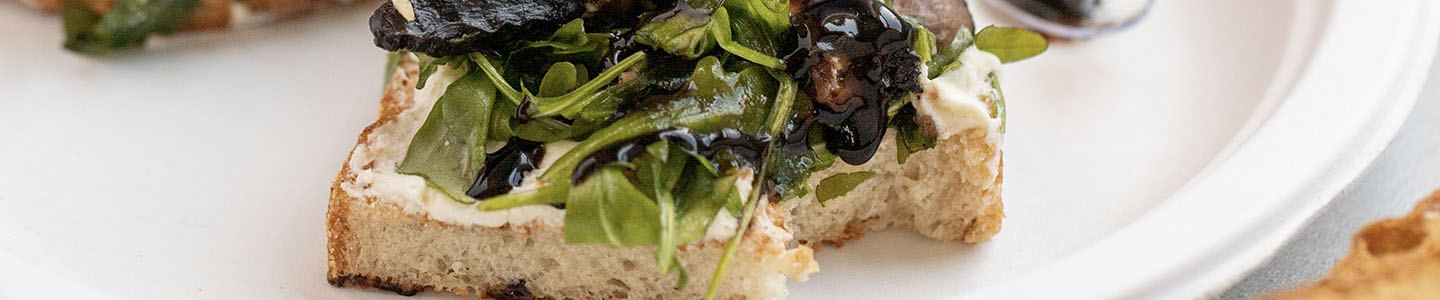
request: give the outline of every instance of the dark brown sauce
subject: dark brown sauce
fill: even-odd
[[[645,152],[647,146],[656,142],[669,142],[674,146],[683,151],[709,158],[721,150],[729,150],[737,156],[756,166],[770,142],[768,138],[747,135],[733,129],[725,129],[718,133],[703,134],[694,132],[687,128],[675,128],[644,135],[599,151],[583,160],[573,172],[571,178],[574,183],[581,182],[600,167],[616,162],[628,162]]]
[[[481,174],[467,192],[468,196],[482,200],[492,197],[506,194],[522,183],[527,174],[537,168],[545,153],[543,144],[518,138],[511,138],[505,145],[495,152],[487,155]]]
[[[809,2],[792,21],[797,38],[795,51],[785,58],[790,74],[802,85],[802,89],[814,103],[814,119],[804,121],[807,125],[812,122],[821,124],[826,148],[847,163],[857,165],[865,163],[874,155],[887,129],[886,110],[890,101],[906,94],[923,91],[918,82],[920,57],[913,48],[914,28],[893,10],[879,1],[867,0],[821,0]]]

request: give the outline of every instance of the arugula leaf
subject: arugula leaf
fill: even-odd
[[[519,124],[514,130],[514,135],[527,140],[545,143],[567,139],[571,137],[573,133],[572,126],[562,121],[551,118],[543,118],[539,119],[533,119],[527,122]]]
[[[552,65],[543,78],[540,84],[538,92],[538,96],[545,97],[553,97],[560,96],[575,89],[582,77],[586,77],[577,68],[577,66],[568,62],[561,62]]]
[[[467,70],[469,65],[464,63],[464,57],[453,56],[436,58],[420,53],[413,53],[417,56],[419,69],[416,89],[421,89],[425,87],[429,77],[438,70],[439,66],[448,66],[454,69],[463,71]]]
[[[926,28],[917,22],[912,22],[914,29],[915,37],[912,46],[921,58],[921,64],[928,64],[936,53],[936,38],[934,34]]]
[[[728,0],[722,6],[734,15],[731,24],[736,30],[735,40],[741,44],[772,56],[779,55],[777,41],[781,40],[781,35],[790,29],[790,0]]]
[[[760,187],[759,183],[763,182],[763,176],[762,179],[751,183],[753,188],[750,193],[739,200],[744,202],[738,221],[739,225],[734,236],[730,238],[712,276],[705,295],[705,300],[714,299],[727,269],[730,261],[739,250],[741,241],[744,237],[754,213],[760,202],[769,202],[764,195],[765,189]],[[770,120],[765,125],[767,135],[773,137],[781,137],[791,116],[790,110],[795,103],[800,101],[795,101],[794,82],[787,83],[788,77],[781,76],[778,72],[771,70],[771,74],[782,82],[780,91],[777,91],[777,99],[770,104],[771,110]],[[769,174],[771,156],[780,140],[776,138],[763,152],[764,156],[756,174]]]
[[[768,178],[775,182],[775,189],[777,193],[783,196],[782,200],[790,200],[810,194],[810,187],[806,185],[809,177],[815,172],[831,167],[836,157],[824,148],[823,141],[819,134],[811,133],[812,138],[803,149],[789,149],[783,148],[777,149],[772,153],[769,164],[775,166],[769,170]],[[812,129],[818,132],[818,128]]]
[[[482,211],[496,211],[509,209],[522,206],[533,205],[557,205],[564,204],[568,201],[571,185],[567,184],[548,184],[531,191],[515,192],[493,197],[479,202],[476,208]]]
[[[473,185],[483,165],[486,153],[484,147],[489,122],[477,121],[489,116],[495,99],[495,88],[485,78],[485,73],[471,72],[451,83],[436,103],[412,140],[405,158],[397,168],[397,173],[420,176],[426,179],[427,184],[443,192],[455,200],[464,203],[472,203],[476,200],[466,195],[466,191]]]
[[[1040,34],[1026,29],[988,26],[975,35],[975,45],[980,49],[995,55],[1004,63],[1014,62],[1035,56],[1048,49],[1048,41]]]
[[[109,11],[102,16],[85,8],[79,1],[68,1],[61,13],[66,35],[65,48],[78,53],[93,55],[107,54],[113,51],[141,47],[150,34],[174,32],[185,17],[200,6],[200,0],[117,0]]]
[[[732,40],[731,25],[727,9],[722,7],[718,9],[714,12],[712,25],[709,27],[715,41],[720,47],[729,52],[752,62],[774,69],[786,69],[784,62],[774,57],[745,46]]]
[[[937,142],[937,137],[933,134],[926,131],[922,130],[916,120],[917,113],[913,105],[907,105],[900,108],[896,115],[891,119],[890,126],[896,130],[897,160],[900,164],[904,164],[910,155],[916,152],[932,148],[936,146]]]
[[[654,245],[658,243],[660,230],[660,212],[657,203],[639,190],[625,178],[624,169],[613,166],[607,166],[598,170],[586,180],[576,185],[566,201],[565,226],[563,232],[566,243],[597,244],[607,244],[617,246],[631,246]]]
[[[774,43],[781,31],[771,28],[780,24],[788,25],[788,20],[778,20],[772,4],[755,2],[761,0],[745,0],[732,6],[745,12],[745,18],[731,22],[728,9],[715,3],[703,4],[708,6],[686,7],[678,8],[662,16],[660,20],[653,21],[642,26],[635,34],[635,41],[687,59],[693,59],[701,57],[716,45],[735,55],[757,64],[776,69],[785,69],[784,62],[773,56],[778,48]],[[745,33],[742,40],[748,44],[764,47],[769,53],[760,51],[736,41],[732,32],[732,24],[742,24],[742,29],[754,29]]]
[[[610,35],[599,33],[585,33],[584,20],[577,18],[566,24],[552,34],[548,40],[531,42],[527,46],[533,48],[552,48],[552,54],[560,55],[593,52],[603,52],[607,46],[609,42]]]
[[[822,205],[827,201],[844,195],[848,193],[860,184],[872,177],[875,173],[868,171],[860,171],[858,172],[846,173],[838,174],[822,179],[816,187],[816,195],[817,199]]]
[[[927,63],[928,73],[928,78],[933,79],[938,77],[943,73],[948,70],[959,66],[958,58],[964,51],[975,43],[974,37],[970,32],[964,28],[956,30],[956,34],[952,41],[946,46],[938,50]]]
[[[636,52],[598,75],[584,84],[563,95],[548,97],[542,97],[536,96],[528,91],[517,91],[505,81],[499,71],[489,60],[485,55],[477,53],[471,55],[471,59],[478,64],[481,71],[487,74],[501,95],[518,105],[528,97],[532,103],[527,112],[534,118],[558,115],[574,107],[582,107],[597,99],[596,93],[625,71],[645,61],[645,52]]]
[[[636,110],[592,134],[558,159],[540,178],[543,182],[560,183],[568,181],[570,174],[583,159],[604,148],[646,134],[673,127],[685,127],[701,132],[711,132],[740,126],[740,121],[748,100],[767,99],[764,95],[770,92],[756,87],[735,85],[746,72],[735,74],[726,74],[720,66],[718,59],[708,56],[698,63],[689,83],[689,97],[674,100],[659,107]],[[755,71],[749,76],[761,76]],[[747,105],[763,105],[758,102]]]
[[[712,16],[706,12],[707,7],[682,7],[660,16],[658,20],[653,20],[641,26],[634,34],[634,41],[687,59],[699,58],[715,46],[716,42],[711,33],[711,27]],[[678,5],[689,6],[683,2]]]

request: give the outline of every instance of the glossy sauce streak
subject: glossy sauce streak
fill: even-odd
[[[526,175],[537,168],[545,153],[543,144],[518,138],[511,138],[503,147],[494,153],[488,154],[480,175],[468,191],[467,195],[473,198],[483,200],[508,193],[516,187],[522,184]]]
[[[790,74],[802,85],[802,89],[814,103],[813,117],[803,121],[805,127],[820,124],[827,149],[849,164],[856,165],[865,163],[874,155],[887,129],[886,110],[891,100],[907,94],[923,91],[918,82],[920,58],[913,48],[914,29],[909,23],[901,20],[896,12],[879,1],[867,0],[821,0],[807,3],[792,22],[797,38],[795,51],[785,57]]]

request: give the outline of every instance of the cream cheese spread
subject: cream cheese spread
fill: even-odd
[[[994,101],[1000,101],[998,91],[992,84],[992,75],[999,76],[1002,62],[994,55],[972,46],[962,52],[958,59],[961,66],[947,71],[932,80],[920,80],[925,90],[913,103],[918,114],[929,117],[940,141],[971,130],[977,129],[982,131],[989,146],[998,149],[1003,140],[1001,129],[1003,120],[998,116],[992,117],[992,109]],[[992,170],[998,170],[998,155],[988,162]]]

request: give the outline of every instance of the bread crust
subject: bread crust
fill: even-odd
[[[350,274],[344,270],[350,256],[345,253],[347,242],[346,238],[352,236],[347,220],[350,213],[350,203],[358,201],[342,189],[341,184],[354,176],[349,163],[355,152],[351,151],[347,156],[331,187],[326,219],[328,263],[327,280],[333,285],[339,287],[348,285],[377,288],[392,291],[402,295],[412,295],[424,289],[433,287],[411,284],[405,284],[381,278],[359,274]],[[414,81],[418,78],[418,68],[415,60],[407,58],[401,60],[392,77],[387,83],[381,98],[379,114],[377,121],[366,127],[357,138],[356,145],[366,144],[371,133],[378,127],[393,120],[413,98],[414,89],[410,87],[415,85]]]
[[[1351,242],[1351,252],[1337,264],[1326,277],[1308,286],[1274,296],[1271,299],[1440,299],[1440,189],[1418,203],[1405,217],[1375,221],[1357,231]]]

